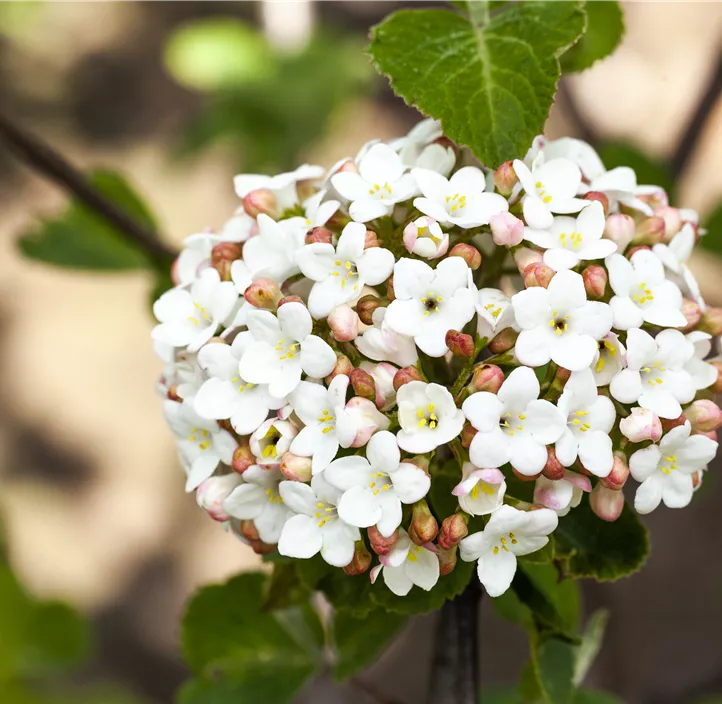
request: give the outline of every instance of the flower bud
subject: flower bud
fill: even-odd
[[[418,545],[422,545],[432,542],[436,537],[439,531],[439,527],[436,519],[431,512],[427,503],[423,498],[414,504],[412,512],[412,518],[408,533],[411,540]]]
[[[661,242],[664,236],[665,226],[665,221],[660,217],[652,216],[641,219],[636,225],[635,234],[631,244],[638,245],[645,245],[652,246]]]
[[[525,288],[538,287],[548,288],[549,284],[555,273],[549,266],[541,262],[531,264],[524,270],[523,275]]]
[[[601,519],[610,522],[616,521],[620,516],[624,507],[624,496],[621,490],[610,490],[600,483],[592,490],[590,497],[590,505],[594,513]]]
[[[243,199],[243,207],[245,212],[252,217],[256,218],[260,214],[265,214],[273,218],[277,217],[278,213],[278,205],[276,197],[274,193],[268,189],[261,188],[249,192]]]
[[[442,522],[441,528],[438,537],[438,545],[446,551],[459,544],[460,541],[468,535],[468,528],[469,516],[461,511],[445,518]]]
[[[430,457],[427,453],[426,455],[417,455],[410,458],[404,460],[405,463],[412,464],[420,469],[429,477]]]
[[[662,427],[663,433],[664,434],[668,432],[672,429],[683,425],[688,421],[685,414],[683,411],[678,418],[674,419],[660,419]]]
[[[336,341],[341,342],[349,342],[357,337],[360,320],[356,312],[349,305],[343,304],[334,309],[329,315],[327,320],[333,336]]]
[[[330,230],[324,227],[315,227],[307,231],[305,238],[305,244],[309,245],[310,244],[320,243],[327,244],[332,244],[333,234]]]
[[[177,390],[177,384],[173,384],[168,387],[166,392],[166,396],[169,400],[177,402],[182,403],[183,399],[178,395]]]
[[[397,528],[392,535],[388,537],[383,536],[375,525],[367,528],[367,533],[372,550],[379,556],[384,556],[390,553],[398,542],[399,532]]]
[[[272,280],[267,278],[260,278],[249,285],[246,289],[244,294],[245,300],[256,308],[275,311],[279,302],[283,297],[280,289],[276,283]]]
[[[201,483],[196,490],[196,501],[199,507],[207,511],[211,518],[220,522],[224,522],[231,519],[231,516],[224,510],[223,503],[237,486],[242,483],[242,479],[236,474],[231,474],[220,476],[213,476]]]
[[[296,295],[289,295],[285,296],[279,300],[277,308],[279,308],[283,305],[291,302],[300,303],[305,306],[305,302],[300,296]]]
[[[277,549],[277,545],[265,543],[260,540],[250,541],[250,545],[253,550],[255,554],[263,556],[274,553]]]
[[[427,216],[422,216],[406,225],[403,232],[403,243],[409,253],[415,254],[426,259],[436,259],[446,254],[449,244],[449,235],[443,231],[437,221]]]
[[[526,475],[519,472],[519,471],[512,467],[512,473],[515,477],[521,481],[526,482],[534,482],[543,474],[540,472],[534,475]]]
[[[559,461],[556,455],[555,449],[551,446],[547,446],[547,461],[542,471],[542,475],[549,480],[556,481],[564,478],[565,469]]]
[[[285,478],[292,481],[309,482],[312,476],[312,459],[309,457],[303,457],[295,455],[290,452],[286,452],[282,457],[280,465],[280,470]]]
[[[248,438],[244,438],[244,441],[234,450],[231,465],[233,470],[239,474],[242,474],[249,467],[256,464],[256,460],[250,448]]]
[[[588,191],[583,197],[584,200],[592,201],[596,201],[601,203],[603,207],[605,218],[609,211],[609,200],[606,194],[602,192],[598,191]]]
[[[690,422],[694,432],[700,433],[704,433],[716,430],[722,426],[722,412],[717,404],[710,400],[703,399],[694,401],[685,411],[685,415]]]
[[[630,216],[625,214],[617,213],[609,216],[606,221],[603,237],[617,243],[617,252],[622,253],[630,245],[635,234],[635,220]]]
[[[231,281],[231,264],[242,256],[242,245],[238,243],[228,242],[223,242],[214,246],[211,252],[211,265],[219,272],[222,281]]]
[[[504,381],[504,374],[500,367],[493,364],[480,363],[476,365],[473,370],[472,379],[469,385],[469,392],[484,391],[496,394]]]
[[[714,392],[718,394],[722,394],[722,362],[718,361],[709,363],[717,369],[717,379],[711,388]]]
[[[460,438],[462,447],[468,450],[474,437],[478,431],[467,421],[463,426]]]
[[[582,274],[585,290],[589,299],[594,299],[598,300],[603,298],[605,294],[608,280],[608,275],[606,270],[603,266],[597,265],[590,265],[583,270]]]
[[[438,554],[439,562],[439,572],[440,576],[449,575],[455,568],[457,563],[458,553],[458,546],[454,545],[449,550],[440,550]]]
[[[386,415],[380,413],[375,404],[372,400],[358,396],[354,396],[345,406],[345,410],[352,423],[355,428],[356,434],[350,447],[361,447],[365,445],[374,433],[380,430],[386,430],[389,425],[389,420]]]
[[[519,335],[519,333],[513,330],[514,329],[510,327],[503,330],[493,338],[488,347],[492,354],[500,354],[509,350],[514,346]]]
[[[461,257],[466,262],[470,269],[477,270],[481,265],[482,257],[479,251],[471,245],[466,243],[457,243],[450,251],[448,256],[452,256]]]
[[[380,247],[380,243],[378,239],[377,233],[371,230],[366,230],[365,235],[364,245],[364,249],[367,249],[376,247]]]
[[[386,297],[389,302],[395,300],[395,296],[393,280],[393,275],[387,279],[386,286]]]
[[[379,307],[383,306],[382,300],[376,296],[368,294],[361,297],[356,304],[356,310],[361,322],[367,325],[372,325],[373,321],[372,317],[375,310]]]
[[[716,307],[709,307],[702,313],[699,324],[699,330],[700,330],[716,337],[722,334],[722,308]]]
[[[371,562],[371,554],[365,546],[363,539],[355,542],[355,548],[353,557],[350,563],[342,569],[348,576],[355,576],[363,574],[370,568]]]
[[[520,274],[523,274],[528,266],[535,263],[540,263],[543,261],[543,257],[542,253],[529,248],[524,247],[516,250],[514,253],[514,259]]]
[[[362,369],[358,368],[351,371],[348,376],[354,391],[355,396],[361,397],[375,402],[376,398],[376,388],[375,381],[371,375]]]
[[[683,298],[681,311],[687,321],[687,325],[680,329],[681,332],[686,333],[690,332],[696,328],[700,321],[702,314],[701,308],[697,302],[688,298]]]
[[[622,434],[632,442],[637,443],[647,441],[658,442],[662,435],[662,424],[659,418],[656,414],[649,410],[638,407],[634,407],[629,416],[620,420],[619,426]]]
[[[492,216],[489,223],[494,243],[499,246],[504,246],[511,247],[521,244],[524,238],[524,222],[509,212],[502,212]]]
[[[715,430],[712,431],[695,433],[698,435],[702,435],[716,442],[718,441],[718,432]]]
[[[333,379],[340,374],[349,375],[354,368],[349,358],[341,353],[337,353],[337,361],[333,371],[325,379],[327,385],[330,384]]]
[[[242,520],[240,523],[240,532],[243,537],[247,540],[252,542],[255,541],[260,541],[260,537],[258,533],[257,529],[253,520]]]
[[[393,382],[393,386],[396,391],[403,385],[412,381],[422,380],[421,374],[416,366],[410,366],[399,369],[394,376]]]
[[[506,197],[510,196],[514,188],[519,181],[518,177],[513,167],[513,161],[506,161],[499,166],[495,172],[494,177],[494,183],[496,188],[500,194]]]
[[[454,330],[448,330],[445,337],[445,341],[447,346],[454,356],[468,358],[474,356],[474,338],[470,335]]]
[[[659,187],[651,193],[639,194],[637,197],[641,200],[649,205],[654,210],[668,206],[669,202],[668,197],[664,189]]]
[[[631,260],[634,254],[635,254],[639,251],[651,251],[651,247],[644,245],[642,246],[635,246],[625,252],[625,257]]]
[[[693,490],[695,491],[701,486],[703,479],[703,474],[704,474],[703,470],[694,472],[692,475],[692,480]]]
[[[620,452],[615,452],[612,470],[608,476],[600,479],[601,484],[608,489],[613,490],[620,490],[625,484],[630,474],[627,460],[625,455]]]
[[[390,409],[395,405],[396,399],[396,392],[393,386],[393,380],[398,368],[388,362],[374,363],[366,361],[360,364],[360,368],[369,373],[373,378],[375,385],[375,402],[378,409],[382,411],[386,411]]]
[[[654,215],[663,219],[665,225],[663,239],[665,242],[669,242],[680,230],[683,224],[681,215],[679,210],[676,208],[668,206],[664,206],[655,210]]]

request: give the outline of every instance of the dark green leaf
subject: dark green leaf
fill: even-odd
[[[559,521],[559,526],[555,532],[557,553],[568,554],[565,569],[568,575],[576,578],[591,577],[601,581],[612,581],[633,573],[641,569],[649,553],[649,540],[647,531],[632,508],[626,504],[619,519],[612,523],[601,520],[592,511],[586,497],[580,505]]]
[[[33,615],[33,603],[28,595],[24,591],[7,565],[0,563],[0,682],[6,681],[20,670],[28,642],[28,633]]]
[[[524,701],[519,693],[518,689],[513,687],[499,686],[493,686],[482,689],[479,700],[480,704],[524,704]]]
[[[604,58],[613,52],[621,42],[624,32],[624,21],[622,9],[619,2],[607,0],[595,0],[586,2],[585,7],[587,15],[587,27],[585,33],[573,47],[563,55],[561,61],[563,72],[575,72],[584,70],[590,67],[597,61]]]
[[[577,655],[575,666],[574,681],[576,686],[579,686],[584,680],[590,668],[597,656],[601,648],[604,635],[609,618],[609,612],[605,610],[598,610],[588,620]]]
[[[657,185],[665,189],[671,202],[674,200],[674,184],[672,174],[668,164],[658,159],[648,156],[632,145],[620,142],[606,142],[599,147],[598,152],[607,170],[620,166],[629,166],[636,172],[638,184],[650,184]]]
[[[425,114],[441,120],[445,133],[456,142],[467,145],[482,162],[491,167],[525,153],[535,136],[541,132],[553,100],[560,73],[559,57],[584,31],[585,15],[581,2],[529,2],[515,3],[486,19],[479,17],[486,3],[474,3],[474,22],[452,10],[400,10],[373,29],[370,51],[378,70],[388,77],[394,91]]]
[[[549,704],[570,704],[574,691],[573,678],[576,647],[566,641],[555,638],[550,638],[542,641],[533,651],[534,666],[544,699]]]
[[[573,579],[561,579],[558,571],[555,566],[549,565],[523,563],[521,568],[532,581],[538,590],[542,592],[551,602],[555,607],[565,629],[569,632],[576,632],[579,625],[581,610],[581,596],[578,584]]]
[[[617,697],[606,692],[589,690],[580,690],[575,693],[573,700],[574,704],[625,704],[622,700]],[[705,704],[722,704],[722,702],[714,702],[710,701]]]
[[[453,459],[440,466],[432,464],[431,473],[433,479],[427,500],[440,525],[443,519],[454,514],[459,507],[458,498],[451,493],[455,486],[461,481],[462,473],[458,463]]]
[[[700,239],[700,245],[701,247],[718,255],[722,255],[722,203],[712,211],[705,221],[705,227],[708,233]]]
[[[523,668],[520,679],[519,688],[519,692],[524,702],[533,703],[539,702],[543,696],[535,668],[534,660],[530,659]]]
[[[275,564],[263,598],[262,611],[269,611],[288,608],[308,601],[310,594],[309,588],[301,582],[297,568],[297,561],[281,562]]]

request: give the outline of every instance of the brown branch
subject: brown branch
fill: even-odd
[[[89,181],[62,156],[46,143],[17,126],[7,117],[0,112],[0,138],[17,156],[70,193],[114,227],[125,235],[127,239],[146,252],[157,265],[168,266],[175,257],[175,252],[163,243],[154,232],[138,222],[125,211],[95,188]]]

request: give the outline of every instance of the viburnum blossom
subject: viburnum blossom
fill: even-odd
[[[195,492],[198,505],[259,554],[277,551],[286,558],[323,560],[351,576],[367,573],[373,598],[435,589],[454,570],[474,571],[490,596],[500,596],[510,587],[519,561],[543,548],[556,528],[556,561],[562,569],[586,538],[571,531],[598,531],[588,520],[615,521],[625,509],[623,487],[629,476],[639,482],[634,503],[637,512],[688,505],[716,451],[722,412],[711,398],[722,387],[721,362],[709,360],[722,329],[722,310],[706,306],[689,268],[690,254],[702,231],[696,212],[672,207],[662,187],[641,185],[630,167],[607,168],[593,148],[580,140],[536,138],[527,154],[492,171],[442,134],[440,122],[424,120],[406,136],[388,143],[374,139],[327,171],[310,164],[280,175],[238,175],[234,184],[243,205],[217,226],[188,236],[172,270],[173,288],[156,300],[153,345],[164,366],[157,388],[176,441],[188,491]],[[529,559],[551,560],[546,550]]]

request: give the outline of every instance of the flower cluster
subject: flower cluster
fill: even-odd
[[[510,587],[519,557],[542,549],[561,518],[586,499],[600,520],[616,521],[624,507],[622,488],[630,475],[638,483],[633,503],[639,513],[688,505],[716,451],[722,413],[713,401],[720,365],[705,361],[722,329],[722,312],[706,306],[686,262],[701,232],[696,213],[671,207],[662,188],[638,184],[632,168],[605,169],[592,147],[578,140],[537,138],[525,158],[488,170],[442,135],[438,123],[426,119],[407,136],[389,144],[373,142],[329,171],[310,165],[276,176],[240,175],[234,181],[242,206],[219,231],[189,236],[172,272],[176,286],[156,301],[153,340],[166,368],[160,383],[166,419],[176,435],[188,490],[214,519],[224,523],[255,550],[306,560],[316,555],[353,576],[367,571],[403,597],[415,586],[428,591],[461,560],[478,562],[478,578],[493,597]],[[458,509],[446,516],[450,472]]]

